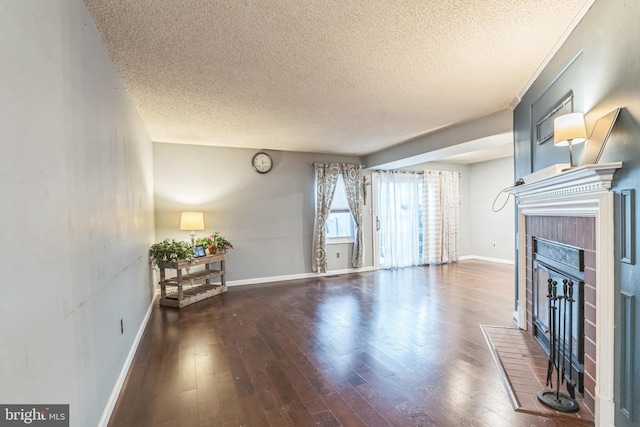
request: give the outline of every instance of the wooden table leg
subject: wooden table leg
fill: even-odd
[[[165,270],[164,268],[160,268],[160,281],[161,295],[161,299],[167,298],[166,297],[166,288],[165,281],[166,277],[165,274]]]

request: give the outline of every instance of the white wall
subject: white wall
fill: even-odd
[[[494,213],[492,206],[496,196],[501,194],[495,204],[495,209],[499,209],[507,199],[507,194],[499,193],[504,189],[512,185],[514,181],[513,174],[513,157],[500,159],[471,165],[469,171],[469,205],[470,209],[469,218],[471,245],[470,254],[475,256],[513,262],[515,261],[515,242],[514,231],[515,215],[514,198],[511,196],[502,210]]]
[[[2,197],[0,208],[0,256],[3,265],[2,292],[0,303],[0,401],[4,403],[70,403],[71,425],[80,427],[97,425],[152,298],[147,251],[154,238],[152,155],[150,140],[105,50],[89,14],[81,1],[21,0],[0,3],[0,94],[0,193]],[[124,321],[124,335],[120,331],[120,319]]]

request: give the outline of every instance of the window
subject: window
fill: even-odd
[[[344,181],[341,173],[336,184],[336,188],[330,212],[325,225],[326,233],[327,243],[353,242],[355,233],[355,224],[349,206],[346,194]]]

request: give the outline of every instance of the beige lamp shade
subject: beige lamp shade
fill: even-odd
[[[583,143],[586,139],[586,130],[584,121],[584,117],[582,113],[570,113],[558,117],[554,119],[554,144],[557,146],[565,146],[571,144]]]
[[[180,230],[188,230],[192,231],[197,230],[204,230],[204,221],[202,212],[183,212],[181,215]]]

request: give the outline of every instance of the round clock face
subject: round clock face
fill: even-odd
[[[273,163],[271,157],[267,153],[263,152],[258,152],[253,156],[252,163],[253,168],[259,173],[263,174],[268,172],[272,169]]]

